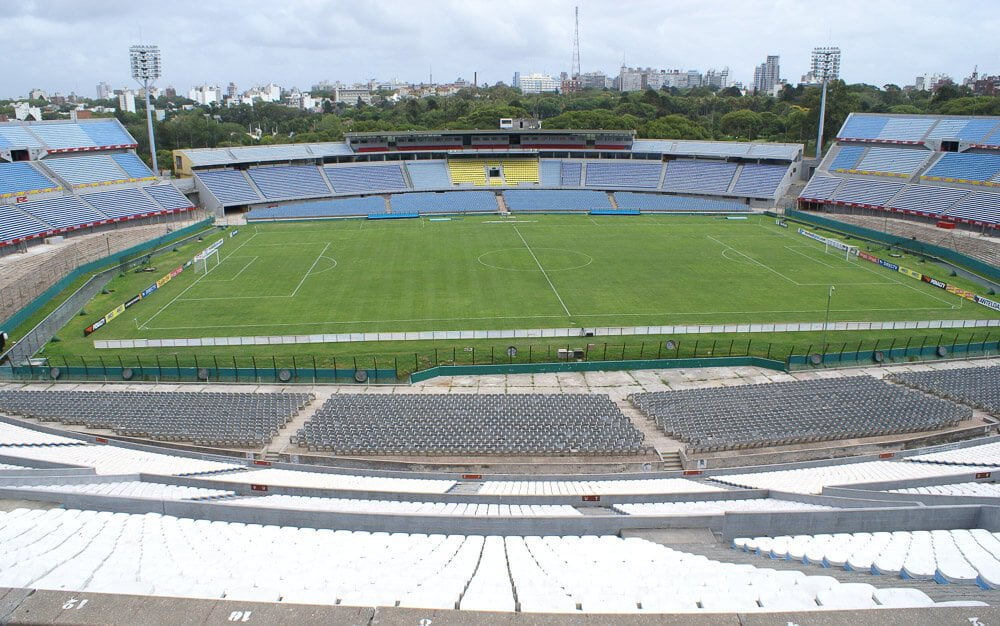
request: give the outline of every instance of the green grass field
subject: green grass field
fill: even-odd
[[[98,356],[109,359],[176,354],[186,361],[198,356],[317,356],[326,364],[333,357],[378,355],[421,365],[443,361],[466,362],[505,348],[510,340],[394,342],[133,350],[94,350],[93,339],[282,335],[379,331],[469,330],[776,322],[823,322],[830,285],[837,287],[830,307],[830,320],[915,320],[996,318],[995,312],[908,277],[829,249],[760,215],[741,222],[717,217],[530,215],[506,222],[495,216],[462,217],[447,221],[414,220],[384,221],[349,220],[273,223],[245,226],[221,247],[218,265],[211,261],[209,273],[191,268],[93,334],[84,338],[83,328],[225,233],[220,233],[156,259],[157,272],[118,276],[43,352],[49,356]],[[680,336],[685,351],[704,352],[707,345],[772,354],[802,351],[822,339],[818,333],[734,335],[717,334]],[[977,287],[932,264],[909,257],[893,260],[975,291]],[[830,333],[831,347],[842,348],[840,342],[906,337],[896,331]],[[627,339],[629,357],[651,356],[641,344],[656,345],[663,337],[644,336]],[[535,356],[551,350],[544,339],[520,343],[535,344]],[[940,332],[905,332],[937,339]]]

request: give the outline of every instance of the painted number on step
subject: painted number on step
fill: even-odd
[[[229,622],[249,622],[251,617],[252,611],[247,611],[233,611],[229,614],[228,619]]]
[[[88,603],[89,599],[79,599],[71,597],[62,606],[63,610],[81,609]]]

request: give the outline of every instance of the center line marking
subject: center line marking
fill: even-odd
[[[323,249],[319,254],[309,269],[302,278],[290,297],[294,297],[302,285],[328,249],[330,245],[329,241]]]
[[[572,317],[572,315],[566,306],[558,291],[557,291],[547,273],[526,241],[515,225],[513,228],[536,263],[539,269],[542,273],[559,302],[568,317]]]

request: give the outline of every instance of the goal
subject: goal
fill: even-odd
[[[196,273],[204,274],[219,265],[220,261],[219,252],[218,248],[214,248],[202,252],[195,256],[193,260]]]

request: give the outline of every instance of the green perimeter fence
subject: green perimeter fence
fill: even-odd
[[[758,366],[781,371],[827,367],[844,367],[959,358],[975,358],[1000,355],[1000,332],[986,333],[929,334],[888,339],[868,339],[841,342],[782,344],[744,339],[703,339],[609,343],[512,345],[507,347],[433,349],[421,352],[360,356],[300,355],[248,356],[175,354],[145,355],[52,356],[21,364],[5,363],[0,369],[0,376],[10,380],[115,382],[131,381],[202,383],[317,384],[391,384],[421,381],[440,376],[712,367]]]

